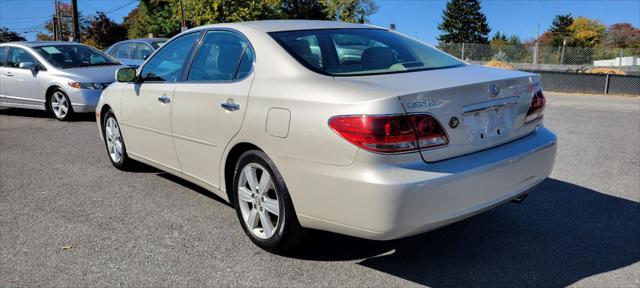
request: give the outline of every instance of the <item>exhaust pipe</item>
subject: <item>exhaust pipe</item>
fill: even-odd
[[[524,193],[512,199],[511,202],[519,204],[523,203],[526,198],[528,197],[528,193]]]

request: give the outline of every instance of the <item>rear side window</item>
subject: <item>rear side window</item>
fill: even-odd
[[[162,46],[160,50],[146,62],[145,66],[142,68],[141,77],[143,81],[163,81],[174,82],[181,79],[185,64],[190,55],[194,45],[200,33],[192,33],[180,37]]]
[[[466,65],[461,61],[443,52],[401,34],[381,29],[322,29],[316,30],[273,32],[269,34],[297,60],[310,69],[320,73],[335,76],[373,75],[378,74],[397,73],[448,68]]]
[[[114,57],[124,59],[132,59],[131,55],[132,55],[133,50],[134,46],[134,43],[123,43],[116,47],[114,55]]]
[[[135,46],[135,51],[133,59],[140,60],[144,60],[152,54],[154,50],[148,45],[143,43],[136,43]]]
[[[28,52],[25,50],[20,48],[10,47],[9,48],[7,58],[7,67],[18,68],[19,68],[19,64],[25,62],[31,62],[37,65],[38,63],[34,57]]]
[[[228,81],[238,78],[239,67],[242,66],[242,76],[246,76],[249,72],[251,68],[248,63],[252,63],[252,55],[244,53],[248,50],[248,43],[241,37],[233,32],[225,31],[208,31],[195,56],[188,75],[188,80],[193,81]],[[242,65],[241,65],[242,59],[246,59]]]
[[[254,59],[253,50],[247,47],[240,62],[238,69],[238,71],[235,78],[237,79],[241,79],[247,77],[251,72],[253,67],[254,61]]]

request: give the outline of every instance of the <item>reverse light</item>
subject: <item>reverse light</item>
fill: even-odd
[[[545,107],[546,101],[546,100],[542,92],[543,91],[537,91],[532,98],[532,101],[528,110],[525,118],[524,119],[524,123],[526,124],[539,119],[543,117],[543,112]]]
[[[385,153],[391,153],[406,152],[443,146],[448,144],[448,138],[443,128],[432,115],[426,114],[415,114],[411,115],[359,115],[337,116],[330,119],[329,126],[342,137],[349,142],[363,149],[374,152]]]

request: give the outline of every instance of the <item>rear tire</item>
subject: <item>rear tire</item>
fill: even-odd
[[[128,157],[126,150],[126,146],[124,142],[118,122],[113,112],[110,109],[106,114],[102,126],[103,137],[109,158],[114,167],[121,170],[128,170],[132,168],[133,164],[133,160]]]
[[[56,88],[48,98],[47,105],[48,109],[57,120],[62,121],[66,121],[71,120],[74,115],[73,108],[70,100],[65,92],[60,89]]]
[[[246,152],[240,156],[234,170],[233,193],[233,202],[238,218],[245,233],[256,245],[268,251],[276,253],[285,253],[296,249],[302,241],[307,230],[300,226],[287,188],[282,177],[274,164],[264,152],[256,150]]]

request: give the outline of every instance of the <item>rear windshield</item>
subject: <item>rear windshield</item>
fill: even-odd
[[[309,30],[274,32],[269,34],[295,58],[308,68],[320,73],[335,76],[369,75],[418,71],[456,67],[466,65],[465,63],[441,51],[398,33],[380,29],[324,29],[320,30]]]

